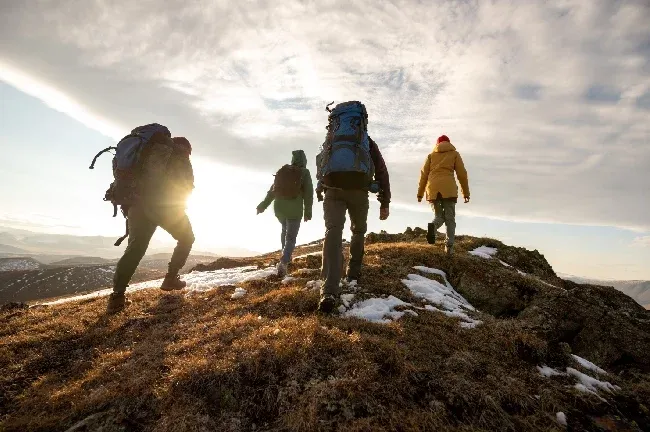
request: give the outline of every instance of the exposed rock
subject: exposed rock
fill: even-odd
[[[499,249],[493,260],[460,254],[454,258],[450,271],[450,281],[460,293],[478,309],[499,318],[518,318],[552,345],[564,342],[569,344],[575,354],[588,358],[606,369],[614,371],[637,369],[645,372],[650,371],[650,313],[629,297],[613,288],[578,284],[557,278],[552,268],[539,252],[507,246],[495,241],[488,245]],[[481,239],[472,240],[477,246],[481,244]],[[499,260],[503,261],[513,267],[504,266]],[[526,274],[519,273],[523,269]]]
[[[194,267],[191,271],[211,271],[225,269],[235,268],[250,265],[250,262],[243,260],[234,259],[225,257],[220,257],[215,261],[211,263],[207,264],[199,264]]]

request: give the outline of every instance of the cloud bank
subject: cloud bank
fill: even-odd
[[[263,1],[104,1],[42,0],[29,2],[9,1],[0,6],[0,78],[46,100],[51,105],[114,137],[144,122],[159,121],[192,140],[197,154],[220,162],[267,172],[277,168],[294,148],[304,148],[312,161],[325,133],[325,103],[355,99],[365,101],[370,113],[370,133],[381,146],[390,168],[395,200],[409,205],[415,199],[419,170],[437,135],[448,134],[461,152],[469,169],[473,214],[517,220],[539,220],[578,224],[600,224],[649,231],[650,146],[650,5],[645,1],[449,2]]]

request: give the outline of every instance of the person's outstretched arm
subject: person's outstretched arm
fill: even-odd
[[[370,153],[375,169],[375,180],[380,184],[381,193],[379,197],[381,208],[388,208],[391,200],[390,180],[388,170],[383,157],[377,145],[373,140],[369,138],[370,144]]]
[[[460,184],[462,194],[466,202],[468,202],[470,198],[470,192],[468,180],[468,174],[461,156],[459,152],[455,162],[455,169],[456,175]]]
[[[419,203],[424,196],[425,191],[428,181],[430,170],[430,155],[428,155],[423,166],[421,172],[418,190],[417,197]]]
[[[303,193],[304,211],[304,220],[307,221],[311,220],[312,216],[313,199],[314,195],[314,190],[311,175],[309,170],[305,168],[303,176],[303,188],[302,195]]]
[[[257,213],[259,214],[265,211],[272,202],[273,202],[274,198],[274,195],[273,184],[267,193],[267,194],[265,198],[257,207]]]

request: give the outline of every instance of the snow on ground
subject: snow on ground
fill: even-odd
[[[23,271],[36,270],[41,267],[39,263],[32,260],[25,259],[19,258],[8,258],[0,260],[0,272],[9,271]]]
[[[354,317],[363,319],[377,323],[390,323],[392,319],[400,319],[405,313],[404,311],[396,311],[395,308],[399,306],[411,306],[411,304],[403,301],[391,295],[386,298],[373,298],[362,301],[353,305],[353,307],[341,314],[345,317]],[[389,319],[385,317],[390,317],[391,319]]]
[[[277,273],[275,267],[270,267],[263,269],[258,269],[253,266],[242,267],[203,272],[193,272],[183,275],[181,279],[188,283],[186,293],[201,292],[223,286],[230,286],[249,281],[263,279]],[[49,302],[41,303],[44,305],[53,305],[98,297],[107,296],[112,292],[112,289],[106,289],[87,294],[65,298]],[[163,279],[158,279],[130,285],[127,289],[127,293],[138,291],[144,289],[160,287]]]
[[[565,375],[565,374],[552,368],[545,365],[541,365],[543,366],[537,366],[537,370],[538,369],[540,374],[544,377],[548,377]]]
[[[490,259],[498,252],[497,248],[490,247],[486,246],[481,246],[469,252],[469,254],[480,257],[486,259]]]
[[[281,282],[282,285],[286,285],[296,280],[296,278],[291,276],[285,276],[285,277]]]
[[[607,372],[593,363],[587,360],[576,355],[572,355],[573,358],[584,368],[603,375],[607,375]]]
[[[319,252],[314,252],[301,255],[294,257],[293,260],[301,258],[305,258],[309,256],[320,256],[322,255],[322,251],[317,251]]]
[[[556,418],[559,424],[563,426],[567,426],[567,422],[565,413],[561,412],[559,412],[556,414]]]
[[[439,282],[417,274],[410,274],[402,281],[415,297],[421,298],[427,302],[437,306],[427,305],[423,309],[442,313],[448,316],[460,318],[461,322],[460,325],[464,328],[473,328],[482,323],[472,318],[467,315],[467,311],[475,311],[475,308],[455,290],[447,280],[446,273],[438,269],[430,268],[416,265],[415,269],[424,273],[440,275],[444,281],[444,285]]]
[[[351,303],[354,298],[354,294],[343,294],[340,296],[343,304],[346,308],[349,308]]]
[[[320,289],[323,287],[324,283],[324,281],[320,280],[311,280],[313,281],[309,281],[306,283],[306,287],[310,289]]]
[[[541,375],[547,378],[554,376],[569,376],[573,377],[578,381],[574,387],[580,391],[593,394],[599,397],[598,390],[603,390],[607,392],[612,392],[621,388],[608,382],[599,380],[570,367],[566,368],[566,373],[557,370],[544,365],[537,367]],[[591,370],[598,369],[604,373],[607,373],[595,365],[583,359],[580,359],[587,363],[583,364],[580,360],[575,359],[583,366]],[[573,358],[581,358],[574,355]],[[591,369],[592,365],[595,369]]]
[[[578,379],[579,383],[575,385],[576,389],[586,392],[596,394],[598,390],[604,390],[610,392],[620,389],[620,387],[612,385],[611,383],[605,381],[601,381],[595,378],[589,376],[575,369],[569,367],[566,370],[568,374]]]
[[[235,293],[231,294],[231,299],[237,299],[243,297],[247,294],[247,291],[245,289],[238,287],[237,287],[234,292]]]

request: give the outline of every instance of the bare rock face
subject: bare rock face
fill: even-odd
[[[628,296],[610,287],[578,284],[558,278],[543,256],[536,251],[530,251],[498,244],[496,256],[492,259],[483,259],[463,253],[453,258],[450,270],[450,281],[463,296],[478,309],[499,318],[514,318],[525,321],[528,326],[551,344],[568,343],[575,354],[588,358],[600,365],[613,371],[632,370],[650,371],[650,313]]]
[[[519,314],[518,318],[524,320],[548,340],[565,342],[569,343],[576,354],[585,357],[614,371],[636,369],[646,372],[650,371],[650,313],[628,296],[610,287],[576,284],[568,281],[566,292],[559,295],[541,295],[535,298],[527,308]]]

